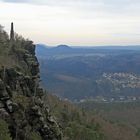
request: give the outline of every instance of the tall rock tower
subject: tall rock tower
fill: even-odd
[[[10,40],[13,41],[14,39],[14,25],[12,21],[11,25],[10,36]]]

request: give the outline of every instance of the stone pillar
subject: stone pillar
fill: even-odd
[[[11,25],[10,36],[10,40],[13,41],[14,39],[14,26],[12,21]]]

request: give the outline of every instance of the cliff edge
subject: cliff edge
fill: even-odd
[[[14,36],[14,39],[11,40],[7,34],[0,25],[0,124],[3,120],[7,124],[9,133],[10,134],[9,139],[18,140],[62,140],[61,131],[57,123],[54,118],[50,115],[48,107],[44,103],[43,99],[44,93],[43,89],[39,85],[40,80],[39,71],[39,64],[37,59],[35,55],[35,46],[32,41],[26,40],[22,37],[17,35]]]

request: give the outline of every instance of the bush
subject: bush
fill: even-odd
[[[42,140],[41,136],[37,133],[33,132],[31,132],[29,136],[28,140]]]
[[[8,130],[8,125],[4,120],[0,119],[0,140],[12,140],[12,138],[10,137],[9,128]]]

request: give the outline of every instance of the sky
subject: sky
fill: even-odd
[[[32,40],[36,43],[40,43],[50,45],[48,46],[53,46],[61,44],[66,44],[72,46],[86,46],[109,45],[140,45],[140,0],[0,0],[0,24],[4,26],[5,30],[9,32],[10,28],[10,22],[14,22],[15,30],[16,33],[23,35],[23,36]]]

